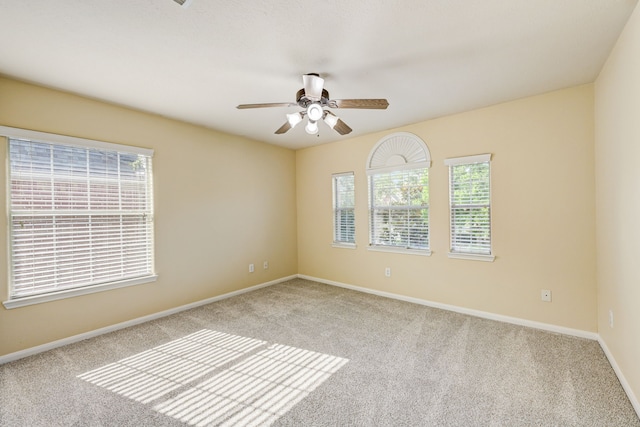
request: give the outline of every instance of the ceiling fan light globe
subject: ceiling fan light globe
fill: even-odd
[[[294,127],[302,121],[302,115],[299,113],[292,113],[290,114],[286,114],[287,120],[291,127],[292,128]]]
[[[318,133],[318,127],[317,122],[313,121],[310,120],[305,127],[305,131],[309,134],[313,135]]]
[[[307,114],[309,118],[309,120],[316,121],[320,120],[323,116],[324,112],[320,104],[313,103],[307,107]]]
[[[329,113],[325,115],[324,120],[325,122],[329,127],[333,129],[336,125],[338,121],[338,117],[332,114],[329,114]]]

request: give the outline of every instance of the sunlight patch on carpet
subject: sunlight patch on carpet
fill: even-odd
[[[310,393],[346,363],[347,359],[282,345],[274,344],[256,354],[251,356],[163,404],[156,406],[158,411],[192,425],[269,425]]]
[[[208,425],[259,426],[270,425],[347,363],[348,359],[279,344],[270,344],[265,341],[208,330],[202,330],[195,333],[80,375],[79,378],[144,404],[153,403],[156,411],[191,425],[202,426]]]
[[[212,372],[217,368],[248,353],[257,348],[266,345],[264,341],[207,330],[202,330],[192,334],[78,376],[77,377],[142,403],[148,403],[162,396]]]

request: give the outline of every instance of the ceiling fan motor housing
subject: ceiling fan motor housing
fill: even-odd
[[[299,106],[306,109],[309,105],[315,102],[318,102],[308,98],[305,93],[305,89],[303,88],[297,92],[296,97],[296,101]],[[323,89],[321,98],[319,102],[323,106],[328,105],[330,99],[329,92],[325,89]]]

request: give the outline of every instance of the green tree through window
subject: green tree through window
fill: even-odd
[[[472,156],[467,158],[448,159],[450,178],[450,213],[451,235],[451,252],[487,255],[491,255],[491,219],[490,196],[490,166],[489,159],[485,156]]]
[[[377,245],[392,246],[411,249],[429,249],[429,211],[428,168],[403,170],[377,174],[371,176],[371,245]]]
[[[431,164],[431,157],[426,143],[416,135],[406,132],[396,132],[388,135],[381,139],[371,151],[367,163],[367,174],[369,178],[369,205],[370,249],[375,250],[402,252],[425,255],[430,255],[429,198],[429,168]]]
[[[355,190],[354,175],[351,171],[350,173],[338,174],[333,175],[334,222],[334,243],[341,244],[355,244]]]

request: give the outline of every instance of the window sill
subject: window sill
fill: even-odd
[[[57,292],[39,295],[11,299],[2,303],[6,309],[12,309],[42,303],[89,294],[115,289],[142,284],[156,281],[158,275],[151,275],[142,277],[115,282],[111,282],[97,285],[80,288],[65,290]]]
[[[410,249],[398,247],[388,246],[376,246],[372,245],[368,247],[368,251],[381,252],[396,253],[416,255],[425,256],[431,256],[431,251],[429,250]]]
[[[332,247],[337,248],[352,249],[356,249],[357,247],[355,243],[348,243],[334,242],[333,244],[332,242]]]
[[[468,253],[457,253],[449,252],[447,257],[454,259],[460,259],[480,261],[488,262],[492,262],[495,260],[495,256],[493,255],[474,254]]]

